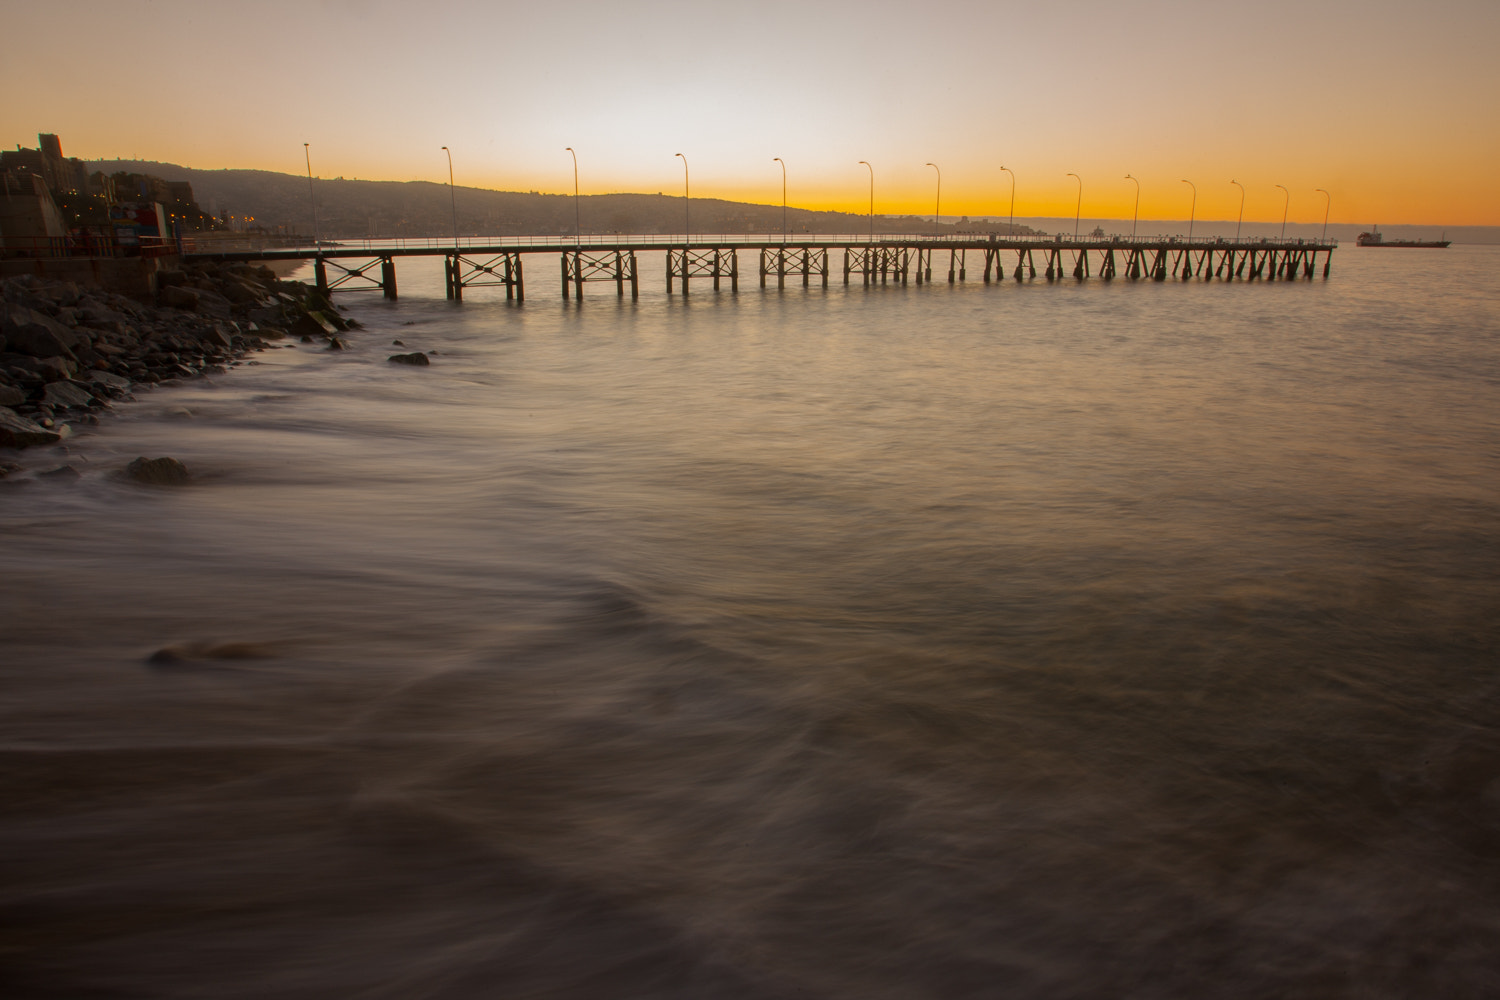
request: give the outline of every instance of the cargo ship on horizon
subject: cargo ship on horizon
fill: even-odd
[[[1378,227],[1374,227],[1371,231],[1359,234],[1356,242],[1359,247],[1392,247],[1415,248],[1447,248],[1451,242],[1445,239],[1437,241],[1403,240],[1397,240],[1385,241]]]

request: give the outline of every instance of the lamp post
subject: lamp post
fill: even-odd
[[[578,171],[576,152],[570,147],[566,147],[566,151],[570,152],[572,155],[575,179],[575,244],[581,247],[581,219],[579,205],[579,194]]]
[[[1078,183],[1078,191],[1077,204],[1075,210],[1075,230],[1074,239],[1077,240],[1079,228],[1079,218],[1081,214],[1081,195],[1082,185],[1081,178],[1076,174],[1069,172],[1067,176],[1074,176]]]
[[[688,164],[685,156],[679,152],[674,155],[683,159],[685,175],[685,245],[690,241],[690,178]]]
[[[1010,210],[1010,227],[1011,231],[1009,235],[1014,236],[1014,209],[1016,180],[1014,172],[1002,165],[999,169],[1011,175],[1012,181],[1011,201]]]
[[[773,161],[780,163],[783,174],[783,245],[787,240],[787,199],[786,192],[787,188],[786,171],[786,166],[783,160],[779,157],[774,157]]]
[[[1236,231],[1236,242],[1239,238],[1243,216],[1243,211],[1245,199],[1245,188],[1238,182],[1232,179],[1230,183],[1240,188],[1241,192],[1241,199]]]
[[[450,170],[450,202],[452,209],[453,222],[455,242],[455,250],[457,251],[459,244],[458,226],[456,216],[456,197],[454,193],[453,173],[451,152],[447,146],[441,147],[448,154],[448,162]]]
[[[1284,242],[1285,233],[1285,229],[1289,207],[1289,203],[1290,195],[1289,190],[1282,185],[1278,184],[1274,186],[1282,189],[1285,194],[1284,213],[1280,239]]]
[[[1196,186],[1189,180],[1183,179],[1182,182],[1188,184],[1192,190],[1192,200],[1190,206],[1190,225],[1188,237],[1188,241],[1191,242],[1195,217],[1196,197]]]
[[[314,246],[317,250],[320,245],[316,207],[310,163],[309,143],[304,143],[304,148],[309,184],[310,203],[312,210],[314,234]]]
[[[1132,240],[1136,235],[1138,216],[1138,209],[1140,189],[1139,179],[1134,178],[1131,174],[1127,174],[1124,179],[1129,179],[1135,182],[1137,189],[1133,214],[1132,231]]]
[[[937,189],[935,205],[935,215],[934,219],[935,231],[935,235],[940,235],[940,205],[941,183],[941,171],[936,164],[929,162],[925,165],[932,166],[937,173]]]
[[[1314,189],[1319,193],[1324,193],[1326,201],[1325,208],[1325,216],[1320,242],[1326,242],[1326,234],[1329,212],[1331,208],[1331,194],[1324,189]]]
[[[866,165],[870,173],[870,206],[869,210],[870,240],[873,244],[873,190],[874,186],[873,167],[866,161],[859,161],[861,164]]]

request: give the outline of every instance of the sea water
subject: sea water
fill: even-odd
[[[544,258],[531,258],[524,306],[482,289],[445,302],[435,261],[398,261],[402,299],[340,298],[364,325],[341,353],[291,341],[224,375],[149,390],[0,482],[0,992],[13,997],[569,997],[752,998],[1481,997],[1500,993],[1500,324],[1495,248],[1343,250],[1326,282],[978,282],[898,285],[709,289],[668,297],[652,257],[636,302],[603,284],[564,304]],[[182,459],[195,480],[181,489],[134,485],[117,474],[134,457]],[[389,354],[432,351],[427,369],[389,364]]]

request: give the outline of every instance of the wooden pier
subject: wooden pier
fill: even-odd
[[[325,293],[370,290],[395,300],[397,258],[443,256],[447,298],[461,302],[465,288],[505,287],[507,299],[524,302],[523,256],[548,253],[560,258],[561,298],[582,300],[585,282],[613,282],[618,297],[639,297],[637,254],[665,253],[666,293],[688,295],[692,285],[710,279],[714,291],[739,289],[739,254],[757,254],[761,288],[773,277],[781,289],[789,276],[828,287],[831,255],[841,254],[844,284],[857,275],[864,285],[933,281],[934,267],[950,283],[967,281],[970,254],[984,280],[1076,279],[1278,281],[1316,278],[1321,260],[1321,277],[1328,278],[1337,241],[1203,238],[923,237],[906,235],[865,237],[836,236],[787,239],[734,236],[659,236],[513,239],[508,241],[453,240],[326,241],[318,246],[264,248],[205,244],[201,252],[187,242],[182,259],[229,261],[313,260],[316,286]]]

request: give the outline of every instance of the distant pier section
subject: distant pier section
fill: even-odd
[[[738,292],[744,266],[752,268],[760,286],[795,284],[828,286],[831,275],[840,274],[846,286],[857,276],[863,285],[934,281],[963,282],[976,270],[983,280],[1083,279],[1273,281],[1328,278],[1336,240],[1013,236],[918,237],[906,236],[803,236],[795,239],[735,236],[680,236],[543,237],[488,241],[482,238],[452,239],[325,241],[317,245],[266,248],[217,240],[197,245],[188,237],[181,247],[182,259],[230,261],[309,260],[314,263],[316,287],[325,292],[378,291],[391,300],[397,298],[396,260],[411,257],[443,257],[447,298],[461,302],[466,288],[504,287],[507,299],[525,301],[524,257],[546,255],[557,259],[561,298],[583,297],[585,283],[612,283],[617,297],[639,297],[638,254],[665,253],[666,292],[685,294],[709,281],[714,291]]]

